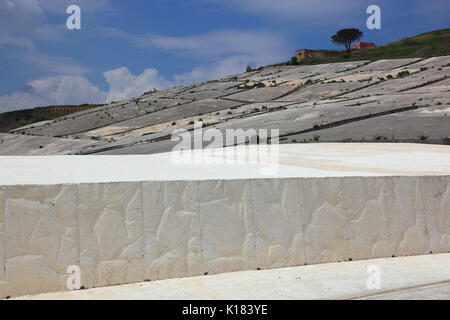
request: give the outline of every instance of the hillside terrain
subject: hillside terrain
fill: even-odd
[[[344,54],[341,56],[319,59],[320,58],[308,58],[300,61],[299,65],[308,65],[362,60],[375,61],[383,59],[390,59],[413,58],[417,57],[424,58],[428,58],[436,56],[450,55],[450,29],[444,29],[425,33],[390,43],[378,46],[374,48],[368,48],[361,50],[353,50],[351,55]],[[292,60],[278,65],[293,65]],[[332,50],[315,50],[318,51],[334,51]]]
[[[408,142],[450,144],[450,55],[425,59],[417,58],[370,61],[356,61],[306,66],[278,66],[231,76],[220,79],[158,92],[151,92],[138,97],[87,110],[53,120],[22,127],[0,135],[0,154],[6,155],[57,154],[150,154],[170,151],[178,142],[170,140],[173,131],[180,128],[192,130],[195,121],[201,121],[204,127],[215,128],[223,132],[227,129],[280,129],[280,143],[353,142]]]
[[[258,68],[259,71],[269,67],[300,65],[310,65],[354,61],[375,61],[383,59],[406,58],[413,58],[417,57],[426,58],[449,55],[450,53],[450,29],[444,29],[429,32],[374,48],[370,48],[363,50],[354,50],[351,56],[347,55],[336,57],[322,59],[312,58],[305,59],[298,63],[294,60],[274,65]],[[7,132],[13,129],[35,123],[55,119],[73,113],[98,106],[98,105],[83,104],[79,106],[58,106],[40,107],[32,109],[27,109],[3,113],[0,113],[0,132]],[[315,50],[315,51],[338,52],[334,50]]]
[[[8,132],[13,129],[24,126],[39,122],[50,120],[65,116],[69,114],[78,112],[97,107],[102,105],[95,105],[85,104],[76,106],[76,105],[39,107],[31,109],[27,109],[8,112],[0,113],[0,132]]]

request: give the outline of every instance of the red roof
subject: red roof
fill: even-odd
[[[360,42],[356,43],[353,47],[353,49],[368,48],[372,47],[376,47],[375,43],[367,42]]]

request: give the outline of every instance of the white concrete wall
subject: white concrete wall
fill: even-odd
[[[450,176],[431,176],[427,177],[296,178],[287,179],[110,183],[39,186],[0,186],[0,298],[54,291],[66,290],[66,270],[69,265],[80,265],[82,272],[82,285],[86,288],[249,269],[263,269],[350,260],[444,252],[450,252]]]

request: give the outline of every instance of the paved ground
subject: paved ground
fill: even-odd
[[[101,156],[36,156],[32,157],[0,156],[0,180],[2,185],[51,184],[140,181],[169,181],[188,180],[282,178],[386,176],[448,176],[450,169],[450,146],[438,145],[404,144],[374,144],[349,143],[345,144],[286,144],[274,147],[260,146],[241,146],[222,149],[213,149],[192,153],[184,151],[184,156],[173,157],[172,153],[164,153],[151,155]],[[200,155],[201,163],[195,163],[196,155]]]
[[[450,299],[450,253],[440,254],[336,263],[267,270],[246,271],[188,278],[174,279],[76,291],[23,297],[19,299],[132,299],[142,300],[173,299],[272,299],[411,299]]]
[[[397,290],[393,292],[382,294],[377,294],[365,297],[360,299],[375,300],[450,300],[450,282],[443,283],[431,285],[420,286],[412,288],[401,290]]]

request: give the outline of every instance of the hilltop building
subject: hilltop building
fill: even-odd
[[[375,43],[367,42],[359,42],[354,45],[353,45],[352,49],[356,49],[357,50],[367,48],[376,47]]]
[[[321,59],[331,57],[342,55],[342,52],[337,51],[321,50],[315,50],[304,49],[296,51],[296,55],[297,61],[300,61],[307,58],[314,57]]]

